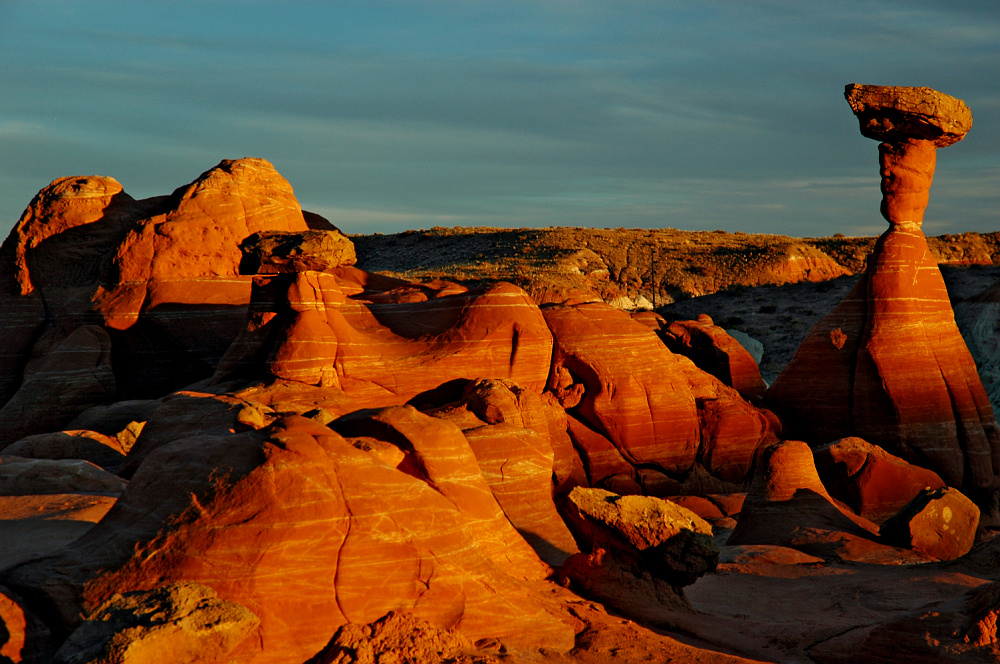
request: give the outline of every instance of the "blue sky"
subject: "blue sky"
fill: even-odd
[[[781,233],[798,236],[881,233],[876,142],[863,138],[843,96],[844,84],[927,85],[965,100],[974,112],[974,128],[965,140],[941,151],[924,228],[929,234],[1000,229],[1000,5],[995,2],[803,0],[586,1],[582,0],[289,2],[273,1],[136,2],[0,0],[0,231],[5,235],[38,189],[60,176],[94,174],[114,176],[136,198],[168,193],[227,157],[264,156],[291,182],[303,207],[325,215],[347,232],[388,232],[439,225],[657,227]]]

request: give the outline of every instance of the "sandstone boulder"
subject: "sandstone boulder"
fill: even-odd
[[[568,558],[559,570],[559,581],[577,592],[599,600],[635,620],[647,620],[664,612],[691,612],[683,594],[682,586],[689,585],[702,575],[713,570],[717,564],[719,551],[708,524],[690,511],[662,499],[643,496],[620,496],[604,490],[576,487],[565,498],[563,510],[584,551]]]
[[[138,664],[155,661],[167,661],[184,664],[229,662],[229,653],[255,630],[260,621],[253,613],[236,603],[219,599],[213,589],[194,583],[177,583],[169,586],[146,591],[135,591],[113,596],[90,615],[69,637],[55,655],[54,664]]]
[[[691,511],[665,500],[647,496],[619,496],[606,490],[577,487],[568,494],[564,506],[564,511],[569,523],[581,540],[587,543],[591,550],[602,549],[637,569],[646,569],[676,587],[690,585],[700,576],[713,570],[717,562],[719,551],[712,534],[711,526]]]
[[[981,511],[975,504],[952,487],[923,490],[897,514],[883,524],[879,533],[888,541],[898,546],[908,546],[941,560],[952,560],[968,553],[974,544]]]
[[[240,265],[240,273],[246,275],[289,273],[309,271],[323,271],[345,265],[355,265],[356,257],[353,243],[339,231],[308,230],[299,232],[268,231],[255,233],[246,238],[240,245],[243,255]]]
[[[872,85],[850,84],[845,87],[845,96],[853,111],[858,118],[862,135],[882,142],[894,142],[913,138],[931,141],[938,147],[945,147],[963,139],[972,126],[972,113],[963,101],[926,87],[876,86]]]
[[[924,488],[937,489],[945,486],[944,481],[933,471],[913,465],[860,438],[848,437],[818,448],[814,451],[816,466],[824,485],[833,497],[845,503],[858,514],[878,524],[894,515],[920,493]]]

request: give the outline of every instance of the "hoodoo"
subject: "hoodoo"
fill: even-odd
[[[1000,432],[973,360],[956,325],[945,284],[921,228],[935,166],[936,150],[961,140],[972,125],[971,112],[962,101],[928,88],[851,85],[846,86],[845,95],[859,121],[862,135],[882,142],[879,147],[882,197],[881,213],[891,226],[878,240],[860,281],[839,305],[810,331],[792,360],[767,392],[767,401],[808,439],[819,444],[850,435],[862,437],[915,464],[933,469],[951,486],[959,487],[991,509],[1000,467]]]

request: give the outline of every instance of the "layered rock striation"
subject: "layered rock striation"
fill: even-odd
[[[767,392],[767,400],[799,434],[818,444],[849,436],[859,436],[906,460],[936,471],[950,486],[958,487],[992,511],[993,495],[1000,484],[1000,432],[973,360],[957,327],[944,283],[921,228],[935,166],[936,149],[959,141],[971,126],[971,114],[961,101],[926,88],[903,88],[848,85],[846,95],[865,135],[883,142],[879,146],[883,199],[881,210],[890,227],[878,240],[860,281],[838,306],[810,331],[797,353]]]

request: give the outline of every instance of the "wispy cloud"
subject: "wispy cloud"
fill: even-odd
[[[123,3],[66,1],[0,4],[0,152],[0,227],[11,222],[35,192],[24,184],[76,173],[99,172],[118,177],[134,196],[165,194],[223,158],[251,155],[269,158],[291,182],[304,206],[331,211],[366,228],[475,223],[502,225],[666,225],[817,234],[862,219],[878,219],[876,144],[863,138],[842,96],[843,84],[857,82],[929,85],[964,98],[974,107],[975,125],[967,140],[942,154],[931,205],[946,205],[955,228],[984,223],[996,198],[983,193],[1000,164],[1000,100],[993,84],[1000,45],[1000,16],[984,2],[849,0],[837,3],[804,3],[794,0],[675,2],[473,2],[445,0],[248,3],[227,2]]]

